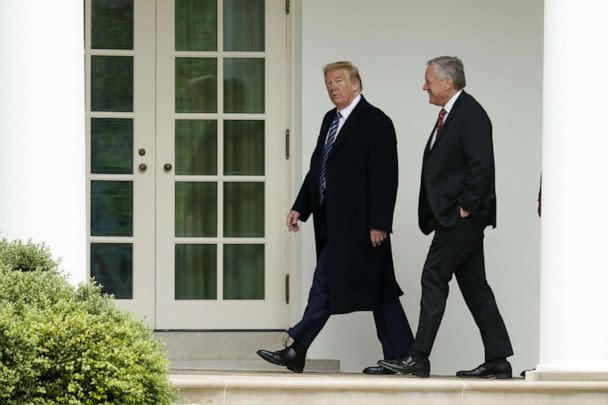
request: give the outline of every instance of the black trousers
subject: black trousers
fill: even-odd
[[[325,325],[330,316],[328,301],[328,273],[331,269],[327,267],[324,253],[322,251],[315,271],[306,309],[300,322],[286,332],[298,343],[309,347]],[[394,359],[405,355],[410,352],[414,338],[405,313],[399,299],[395,298],[394,302],[379,305],[373,312],[378,338],[382,346],[384,359]]]
[[[513,352],[506,328],[497,306],[494,295],[486,280],[483,247],[483,228],[477,224],[472,217],[458,219],[457,223],[452,228],[445,228],[437,225],[422,273],[422,292],[419,323],[413,348],[414,352],[429,356],[443,315],[449,291],[449,282],[454,274],[467,305],[480,331],[484,346],[486,360],[511,356]]]

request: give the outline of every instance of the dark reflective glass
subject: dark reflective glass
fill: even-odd
[[[264,51],[265,14],[264,5],[264,0],[224,0],[224,51]]]
[[[175,78],[176,82],[175,86],[176,108],[177,113],[197,112],[200,113],[212,113],[217,112],[217,59],[213,58],[206,58],[180,57],[175,59]]]
[[[217,0],[176,0],[175,5],[175,49],[178,51],[217,51]]]
[[[263,113],[265,109],[264,103],[265,101],[265,60],[262,58],[224,58],[224,112],[231,113]]]
[[[93,55],[91,58],[91,111],[98,111],[133,112],[133,56],[107,56]]]
[[[129,50],[133,49],[133,37],[134,17],[133,0],[91,0],[91,49],[122,49]]]
[[[97,180],[91,182],[91,236],[133,236],[133,181],[105,181]]]
[[[175,182],[175,237],[213,237],[217,235],[217,183],[211,182]]]
[[[132,174],[133,170],[133,119],[102,118],[91,118],[91,173],[110,174]]]
[[[260,244],[249,244],[245,245],[225,244],[224,249],[223,299],[264,299],[265,284],[264,269],[265,258],[264,257],[264,245]]]
[[[175,246],[175,299],[181,300],[188,299],[217,299],[217,249],[216,245],[179,244]]]
[[[229,175],[264,175],[264,168],[265,164],[264,155],[264,130],[265,124],[263,120],[226,120],[224,123],[224,174]]]
[[[265,211],[264,208],[264,182],[225,182],[224,187],[224,236],[229,237],[264,237],[264,232]]]
[[[217,174],[217,121],[213,120],[176,120],[175,125],[175,149],[176,175],[213,175]]]
[[[118,299],[133,299],[133,275],[132,244],[128,243],[92,243],[90,256],[91,264],[91,277],[101,284],[103,293],[112,294]]]

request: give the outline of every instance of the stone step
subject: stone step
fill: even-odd
[[[283,367],[274,365],[265,361],[258,357],[254,359],[243,359],[201,360],[170,360],[170,370],[172,373],[181,374],[197,373],[203,371],[210,370],[219,371],[223,370],[228,371],[270,371],[279,372],[286,369]],[[340,363],[339,360],[306,359],[305,372],[324,372],[326,373],[339,372]]]
[[[262,348],[274,350],[282,349],[285,332],[262,331],[155,331],[155,336],[164,341],[167,347],[171,370],[180,373],[205,370],[220,370],[279,371],[283,368],[268,363],[257,356],[256,351]],[[340,364],[338,360],[326,359],[306,359],[306,371],[321,372],[340,372]]]
[[[486,405],[490,404],[513,405],[608,405],[608,381],[545,382],[529,381],[519,378],[508,380],[488,380],[433,376],[427,379],[400,375],[386,376],[369,376],[361,374],[337,373],[310,373],[298,374],[283,372],[202,372],[197,374],[172,374],[170,378],[175,387],[179,388],[180,397],[174,404],[237,405],[301,405],[367,405],[371,404],[430,405]]]

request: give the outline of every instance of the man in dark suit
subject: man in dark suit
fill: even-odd
[[[423,89],[429,93],[430,103],[442,107],[424,152],[418,212],[419,226],[424,234],[435,232],[422,273],[422,293],[419,322],[415,340],[410,356],[392,360],[380,360],[379,364],[394,371],[428,377],[430,370],[429,356],[444,312],[449,289],[448,284],[454,274],[467,305],[480,331],[485,349],[485,362],[473,370],[457,372],[458,377],[481,377],[512,378],[511,366],[506,358],[513,354],[508,334],[485,274],[483,246],[484,228],[489,225],[496,226],[495,176],[491,121],[480,104],[463,90],[466,84],[462,62],[457,57],[440,57],[428,61]]]
[[[284,366],[295,372],[302,372],[308,348],[332,314],[342,314],[357,311],[373,311],[378,337],[381,343],[385,359],[395,359],[408,353],[414,338],[399,299],[402,292],[395,279],[390,240],[398,182],[398,168],[395,130],[391,120],[379,109],[369,104],[361,94],[362,84],[358,69],[349,62],[335,62],[324,67],[325,84],[329,97],[336,107],[325,114],[316,146],[311,159],[310,167],[293,206],[286,219],[289,231],[298,232],[298,220],[306,221],[312,213],[314,220],[317,262],[307,305],[302,320],[286,332],[294,343],[278,351],[259,350],[258,354],[267,361]],[[378,365],[364,369],[367,374],[394,374]]]

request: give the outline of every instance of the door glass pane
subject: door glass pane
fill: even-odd
[[[265,284],[264,275],[264,244],[258,244],[238,245],[232,244],[226,244],[224,250],[223,299],[264,299],[264,288]]]
[[[91,9],[91,45],[92,49],[133,49],[133,0],[92,0]]]
[[[91,107],[92,111],[108,111],[133,112],[133,56],[103,56],[95,55],[91,57]]]
[[[175,51],[213,51],[217,50],[217,0],[176,0],[175,5]]]
[[[211,245],[177,244],[175,247],[175,299],[217,299],[217,271],[216,267],[217,255],[217,250],[216,245]]]
[[[228,120],[224,122],[224,174],[229,175],[264,175],[264,120]]]
[[[211,182],[175,182],[175,233],[177,237],[213,237],[217,235],[217,183]]]
[[[265,23],[264,0],[224,0],[224,51],[264,51],[264,39]]]
[[[175,125],[175,148],[176,154],[175,158],[177,175],[213,175],[217,174],[217,121],[213,120],[176,120]]]
[[[91,236],[133,236],[133,181],[91,181]]]
[[[228,113],[264,113],[265,87],[265,60],[262,58],[225,58],[224,63],[224,111]]]
[[[132,174],[133,170],[133,119],[98,118],[91,118],[91,173],[118,174]]]
[[[91,277],[94,277],[96,281],[102,285],[102,292],[109,294],[113,294],[117,299],[132,299],[133,295],[133,278],[132,247],[132,243],[91,243]]]
[[[225,182],[224,187],[224,236],[229,237],[264,237],[264,182]]]
[[[180,57],[175,60],[176,87],[175,91],[176,99],[176,112],[181,113],[191,112],[208,113],[212,113],[217,112],[217,59],[211,58]]]

